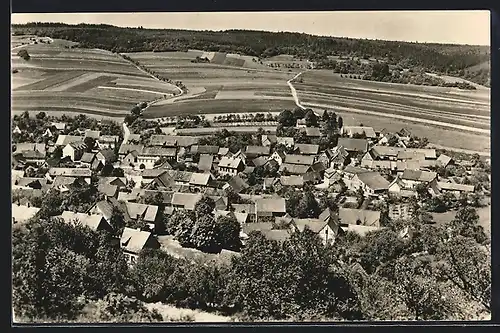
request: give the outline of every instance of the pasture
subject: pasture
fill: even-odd
[[[174,85],[154,79],[118,55],[103,50],[89,49],[67,48],[65,43],[55,40],[50,44],[33,44],[21,46],[30,53],[30,59],[26,61],[17,56],[17,49],[11,50],[12,68],[16,70],[12,75],[12,112],[17,113],[25,111],[35,112],[40,111],[55,113],[85,113],[101,116],[122,117],[129,113],[131,108],[138,103],[171,96],[176,89]],[[16,41],[22,40],[19,35],[12,39]]]

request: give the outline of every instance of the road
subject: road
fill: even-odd
[[[299,77],[302,73],[303,72],[300,72],[291,79],[287,81],[288,86],[289,86],[294,100],[296,105],[302,109],[306,109],[305,108],[300,102],[295,88],[292,83],[292,81]]]

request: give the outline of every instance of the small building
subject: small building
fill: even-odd
[[[80,159],[80,164],[83,168],[84,167],[90,168],[94,159],[95,155],[95,153],[88,152],[84,152],[81,158]]]
[[[267,217],[274,217],[285,216],[286,212],[285,198],[275,197],[272,198],[260,198],[255,201],[255,211],[257,222],[260,218]]]
[[[117,161],[117,157],[112,149],[103,149],[96,153],[95,158],[96,160],[100,161],[103,165],[112,164]]]
[[[91,138],[95,140],[98,140],[100,136],[100,132],[101,131],[97,130],[86,129],[84,132],[84,137],[87,138],[87,137]]]
[[[372,227],[380,228],[380,211],[374,211],[361,209],[343,208],[339,208],[339,219],[341,226],[354,225],[360,225]]]
[[[202,171],[203,172],[211,172],[213,168],[214,158],[214,156],[209,154],[201,154],[199,158],[198,166],[198,170]]]
[[[81,136],[65,135],[59,134],[55,143],[55,146],[61,146],[63,147],[69,144],[70,143],[76,143],[78,142],[83,143],[85,137]]]
[[[71,142],[73,143],[69,143],[64,147],[62,153],[63,151],[62,157],[68,157],[73,161],[78,161],[83,155],[83,154],[87,148],[86,144],[82,142]]]
[[[237,175],[235,176],[233,176],[227,183],[227,187],[222,189],[231,188],[234,192],[238,193],[242,193],[243,192],[247,189],[249,188],[249,186],[242,178]]]
[[[145,147],[139,154],[137,158],[137,163],[141,165],[143,164],[146,168],[153,168],[156,162],[160,160],[160,159],[164,159],[168,161],[176,161],[177,157],[177,148],[165,147]]]
[[[102,215],[94,214],[79,213],[75,212],[67,211],[63,211],[60,217],[65,221],[63,222],[74,225],[79,223],[90,228],[95,231],[99,231],[103,230],[105,231],[112,232],[113,230],[111,226]]]
[[[140,253],[144,249],[160,249],[160,244],[156,238],[152,233],[131,228],[125,227],[121,236],[120,241],[120,245],[127,259],[128,265],[133,265],[135,264]]]
[[[239,158],[230,158],[223,156],[225,157],[222,157],[218,165],[218,170],[220,174],[236,175],[244,169],[245,167],[242,160]]]
[[[277,187],[278,185],[285,186],[290,186],[297,187],[299,188],[304,186],[304,180],[303,176],[299,175],[291,175],[289,176],[281,176],[278,180],[278,182],[273,186]]]
[[[345,150],[343,146],[337,146],[332,149],[327,149],[320,155],[319,160],[328,168],[330,167],[338,169],[344,166],[348,157],[349,153]]]
[[[423,171],[417,170],[412,170],[406,169],[403,173],[400,178],[404,183],[406,188],[412,189],[418,184],[428,184],[437,179],[437,174],[434,172]]]
[[[306,127],[305,129],[305,133],[307,137],[313,138],[317,138],[321,137],[321,133],[320,128],[314,127]]]
[[[295,147],[294,146],[294,138],[292,137],[277,137],[277,144],[280,144],[285,146],[289,148]]]
[[[97,146],[101,149],[115,149],[117,145],[119,140],[119,136],[109,135],[101,135],[97,140]]]
[[[245,155],[249,158],[254,158],[262,156],[269,156],[270,154],[270,147],[268,146],[256,146],[250,145],[252,146],[247,146],[245,150]]]
[[[92,170],[85,168],[67,168],[53,167],[48,170],[46,176],[49,181],[53,181],[57,176],[76,177],[74,178],[81,177],[89,184],[90,184],[91,180]]]
[[[202,188],[211,187],[215,187],[215,180],[212,174],[210,173],[192,173],[191,177],[189,181],[189,186],[195,189],[197,189],[201,190]]]
[[[389,204],[388,217],[392,220],[407,220],[413,218],[414,208],[410,203],[396,203],[394,204]]]
[[[453,160],[452,158],[444,154],[441,154],[437,159],[437,164],[442,167],[447,167],[448,165],[452,165],[454,161]]]
[[[365,195],[368,196],[381,195],[386,193],[390,184],[386,179],[377,172],[364,172],[355,175],[351,181],[352,189],[356,190],[360,188],[364,191]]]
[[[349,153],[363,153],[367,151],[368,151],[368,141],[365,139],[346,138],[340,137],[338,140],[337,146],[343,146],[345,150]]]
[[[264,134],[261,136],[261,140],[262,146],[269,147],[277,143],[277,136],[275,135],[268,134]]]
[[[275,160],[278,164],[280,166],[282,165],[285,159],[285,155],[286,156],[283,152],[279,151],[274,151],[272,155],[271,154],[270,159]]]
[[[302,155],[290,154],[286,154],[284,162],[288,164],[294,164],[305,165],[309,166],[313,164],[315,160],[315,156]]]
[[[172,197],[172,202],[171,204],[174,209],[186,210],[190,210],[190,211],[194,210],[196,203],[201,199],[203,195],[200,193],[183,193],[175,192]]]
[[[377,136],[373,128],[372,127],[360,126],[343,126],[341,132],[351,138],[354,136],[358,135],[362,135],[370,139],[375,139]]]

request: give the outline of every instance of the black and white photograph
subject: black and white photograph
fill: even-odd
[[[372,11],[24,13],[11,13],[11,134],[12,324],[115,324],[316,322],[357,323],[388,321],[491,321],[491,188],[490,101],[491,64],[489,11]]]

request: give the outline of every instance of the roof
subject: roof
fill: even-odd
[[[86,168],[64,168],[52,167],[54,168],[50,168],[48,172],[50,176],[54,177],[55,176],[59,176],[78,177],[91,177],[92,172],[90,169]]]
[[[100,136],[100,131],[98,130],[94,130],[86,129],[85,132],[85,137],[90,137],[96,139],[98,139]]]
[[[121,245],[126,251],[138,254],[142,249],[144,249],[148,241],[152,235],[150,232],[137,230],[131,228],[125,227],[121,236],[120,243]]]
[[[402,150],[398,153],[397,157],[398,159],[403,160],[424,160],[426,157],[425,153],[412,151],[406,150]]]
[[[361,225],[368,226],[374,226],[379,227],[380,219],[380,211],[375,211],[359,209],[339,208],[339,219],[342,224],[350,224],[357,225],[358,219],[361,223]]]
[[[98,141],[101,143],[111,143],[118,142],[119,138],[119,136],[113,135],[101,135],[100,137],[99,135]]]
[[[360,236],[364,236],[368,233],[380,229],[380,227],[372,226],[359,225],[353,224],[349,224],[349,225],[341,227],[343,230],[347,232],[348,231],[354,232],[360,235]]]
[[[168,135],[156,134],[152,134],[149,140],[149,145],[152,146],[158,146],[175,147],[177,142],[176,138],[172,136]]]
[[[210,154],[215,155],[213,154],[218,154],[219,150],[219,146],[211,145],[193,145],[191,148],[191,153],[194,154]]]
[[[80,162],[87,163],[91,163],[95,155],[95,153],[85,152],[82,156],[80,160]]]
[[[251,214],[255,214],[255,205],[253,204],[233,204],[231,205],[235,212]]]
[[[305,130],[306,136],[311,137],[320,137],[321,135],[321,133],[320,128],[314,127],[306,127]]]
[[[419,160],[409,160],[404,162],[402,161],[397,161],[396,164],[396,169],[397,171],[412,170],[419,170],[422,166],[423,168],[423,161]]]
[[[202,194],[198,193],[182,193],[176,192],[173,194],[172,201],[172,205],[175,206],[181,206],[188,210],[194,210],[194,208],[197,202],[202,198]]]
[[[226,156],[229,152],[229,148],[225,147],[220,147],[219,150],[218,154],[222,156]]]
[[[299,154],[306,155],[314,155],[318,154],[319,150],[319,145],[313,144],[301,144],[297,143],[296,145],[295,143],[295,149],[298,150]]]
[[[34,207],[30,207],[21,205],[13,204],[12,205],[12,218],[17,222],[23,222],[28,220],[34,216],[36,215],[36,213],[41,209]]]
[[[418,170],[413,170],[405,169],[401,177],[401,179],[417,181],[425,182],[429,182],[433,180],[438,176],[435,172],[422,171]]]
[[[263,180],[263,184],[268,187],[274,185],[277,179],[275,178],[270,177],[268,178],[264,178]]]
[[[18,152],[35,151],[41,152],[39,153],[45,154],[46,152],[46,147],[45,143],[16,143],[15,145],[14,143],[16,150],[14,151]]]
[[[87,226],[93,230],[97,230],[103,221],[106,221],[102,215],[94,214],[89,215],[89,214],[73,212],[69,211],[62,211],[61,218],[67,223],[73,223],[76,219],[83,225]]]
[[[371,148],[370,152],[374,155],[375,158],[380,157],[397,157],[398,153],[404,149],[399,147],[381,146],[376,145]]]
[[[67,146],[69,146],[76,150],[84,150],[88,147],[87,146],[84,142],[71,142],[66,145]]]
[[[272,143],[277,143],[277,137],[276,135],[268,134],[263,134],[261,138],[262,143],[263,142],[267,140],[271,143],[274,144]]]
[[[311,218],[299,219],[293,218],[293,222],[299,231],[304,231],[304,230],[306,226],[312,231],[316,233],[317,233],[322,230],[325,226],[329,224],[330,220],[324,221],[325,220]],[[333,224],[332,227],[334,227]]]
[[[242,178],[238,176],[233,176],[228,182],[229,186],[237,193],[239,193],[248,188],[249,186]]]
[[[43,178],[27,177],[18,177],[15,185],[25,187],[31,187],[30,185],[34,184],[35,183],[39,183],[42,187],[46,185],[47,185],[47,179]]]
[[[381,175],[377,172],[367,172],[356,175],[360,181],[373,190],[387,190],[389,186],[390,183]]]
[[[289,176],[282,176],[280,177],[280,181],[283,186],[303,186],[304,184],[304,179],[302,176],[296,175],[293,175]]]
[[[60,176],[56,176],[54,180],[51,185],[51,187],[56,188],[60,186],[66,186],[74,184],[77,180],[78,179],[74,177]]]
[[[112,216],[113,208],[116,207],[123,211],[120,202],[114,198],[110,197],[96,203],[89,211],[93,209],[92,208],[96,207],[101,213],[105,218],[107,220],[109,220]],[[124,217],[128,218],[128,214]]]
[[[207,154],[201,154],[199,160],[198,165],[198,169],[204,171],[210,171],[212,168],[214,158],[213,155]]]
[[[309,171],[311,166],[310,165],[292,164],[287,163],[283,163],[279,168],[279,172],[284,172],[285,170],[289,173],[291,174],[300,175],[304,174]]]
[[[45,154],[35,150],[36,151],[26,151],[22,152],[23,157],[26,159],[45,159]]]
[[[449,190],[453,191],[470,192],[474,192],[474,186],[472,185],[467,185],[455,183],[441,182],[437,182],[437,185],[440,190]]]
[[[343,146],[346,151],[365,152],[367,151],[368,147],[368,141],[365,139],[361,139],[347,138],[339,137],[338,140],[337,146]]]
[[[146,156],[175,157],[177,152],[177,150],[174,146],[173,148],[169,147],[145,147],[139,155]]]
[[[66,127],[66,123],[62,122],[53,122],[52,121],[51,126],[53,126],[58,130],[64,130]]]
[[[252,160],[252,164],[256,167],[263,166],[268,163],[268,158],[265,156],[261,156]]]
[[[229,158],[225,156],[223,157],[222,157],[218,165],[220,167],[230,168],[235,169],[242,163],[242,160],[238,158]]]
[[[441,154],[437,159],[437,163],[444,167],[446,166],[451,162],[452,158],[444,154]]]
[[[107,184],[103,183],[98,185],[98,190],[99,192],[104,194],[107,196],[114,196],[117,194],[118,190],[118,186],[116,185]]]
[[[134,141],[139,142],[141,141],[141,137],[140,134],[132,133],[130,133],[128,137],[128,138],[127,142],[131,142]],[[126,144],[125,141],[124,143]]]
[[[158,194],[161,194],[163,198],[163,204],[168,205],[169,205],[172,203],[173,193],[175,192],[171,191],[167,191],[147,190],[143,190],[141,193],[141,194],[144,198],[151,197],[152,197]]]
[[[200,185],[207,186],[212,176],[210,173],[192,173],[189,183],[191,185]]]
[[[58,146],[65,146],[70,143],[75,142],[82,142],[84,141],[84,137],[80,136],[66,135],[59,134],[61,135],[58,135],[55,145]]]
[[[412,148],[404,148],[404,150],[408,152],[419,153],[424,154],[426,159],[435,159],[436,157],[436,150],[434,149],[430,149]]]
[[[193,172],[176,170],[165,170],[170,177],[176,182],[189,183],[191,179]]]
[[[372,127],[358,126],[344,126],[343,129],[344,132],[351,136],[355,134],[363,134],[368,138],[376,138],[377,135]]]
[[[140,144],[139,145],[135,144],[122,144],[119,149],[119,154],[122,155],[122,154],[125,155],[129,153],[129,152],[136,151],[139,153],[140,153],[143,151],[144,147],[144,145]]]
[[[363,168],[356,167],[349,165],[343,169],[343,173],[355,174],[359,174],[368,172],[372,172],[371,171]]]
[[[285,200],[284,198],[260,198],[262,199],[258,199],[255,201],[256,207],[256,211],[259,212],[285,213],[286,213]]]
[[[277,144],[281,144],[290,146],[294,146],[294,138],[292,137],[277,137]]]
[[[270,147],[268,146],[257,146],[249,145],[251,146],[247,146],[245,150],[245,154],[248,156],[249,155],[258,156],[265,155],[269,155],[270,153]]]
[[[143,204],[139,203],[127,202],[126,201],[125,206],[130,217],[135,220],[139,218],[139,217],[143,217],[145,222],[155,222],[158,211],[158,206],[152,205]]]
[[[289,154],[285,156],[285,160],[284,162],[288,164],[295,164],[308,165],[312,165],[314,162],[314,156],[307,156],[301,155]]]
[[[103,149],[98,152],[98,155],[102,155],[104,158],[106,162],[114,162],[118,159],[117,158],[113,149]]]
[[[166,173],[167,170],[163,169],[143,169],[141,175],[144,178],[155,178],[165,173]]]
[[[118,192],[118,200],[121,201],[133,201],[137,200],[142,193],[146,191],[138,188],[133,188],[130,193],[126,192]]]

